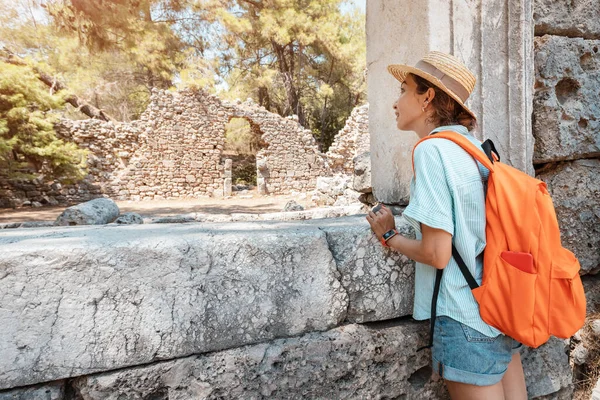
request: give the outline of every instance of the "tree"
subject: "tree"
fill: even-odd
[[[183,43],[171,28],[176,20],[153,20],[153,9],[167,9],[171,12],[180,11],[184,5],[183,0],[99,0],[95,1],[77,0],[50,0],[45,6],[54,24],[60,31],[77,35],[81,43],[94,53],[116,51],[129,56],[132,63],[136,65],[145,76],[145,84],[150,88],[168,88],[172,86],[172,77],[175,71],[182,66],[184,55]]]
[[[338,130],[342,128],[353,107],[361,104],[365,97],[365,52],[364,15],[357,13],[343,14],[340,10],[343,0],[217,0],[211,1],[200,1],[196,6],[214,12],[214,22],[222,27],[221,45],[219,50],[221,66],[233,95],[250,96],[267,108],[284,116],[296,114],[301,124],[311,129],[320,142],[323,150],[328,148]]]
[[[47,178],[58,179],[69,182],[82,179],[86,174],[87,151],[79,149],[74,143],[66,143],[57,137],[53,127],[56,117],[52,110],[60,109],[65,102],[62,93],[51,94],[31,69],[26,66],[17,66],[0,61],[0,128],[0,166],[9,178],[33,179],[40,173]]]

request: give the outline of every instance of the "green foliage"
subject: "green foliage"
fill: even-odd
[[[222,26],[223,35],[219,54],[221,66],[226,72],[226,79],[230,89],[230,97],[251,97],[271,111],[284,115],[297,114],[301,124],[311,129],[320,142],[323,150],[327,149],[355,106],[362,104],[365,98],[366,45],[364,27],[364,15],[357,12],[344,14],[339,11],[343,0],[269,0],[259,1],[221,0],[215,11],[215,21]]]
[[[232,172],[233,184],[252,185],[256,185],[257,179],[257,174],[256,161],[255,157],[251,156],[247,156],[240,159],[232,165]]]
[[[260,148],[260,136],[252,132],[250,123],[245,118],[232,118],[225,128],[225,143],[224,150],[229,151],[233,151],[239,154],[250,155],[256,155]]]
[[[34,178],[38,172],[49,178],[72,181],[81,179],[85,176],[87,153],[72,143],[66,143],[57,137],[53,127],[56,116],[51,110],[62,108],[63,100],[61,94],[50,94],[29,68],[0,62],[0,128],[0,165],[10,178]]]
[[[320,143],[322,151],[326,151],[353,108],[365,101],[365,46],[364,15],[358,12],[342,13],[340,8],[350,0],[46,0],[24,0],[0,0],[0,43],[27,60],[28,64],[53,76],[80,98],[118,120],[129,121],[138,118],[147,106],[152,88],[202,88],[225,98],[253,98],[268,109],[283,116],[297,114],[301,124],[311,130]],[[15,173],[27,165],[30,169],[52,169],[52,174],[79,177],[84,169],[80,150],[54,137],[51,121],[58,115],[70,118],[86,118],[69,104],[65,107],[58,96],[38,82],[30,68],[2,65],[2,117],[0,121],[0,148],[3,163]],[[254,155],[260,146],[259,137],[246,127],[228,133],[229,146],[238,153]]]

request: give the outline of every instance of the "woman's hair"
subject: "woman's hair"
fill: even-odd
[[[431,104],[434,111],[431,122],[435,123],[439,126],[458,124],[465,126],[470,131],[474,130],[477,126],[477,120],[471,115],[455,100],[434,84],[423,78],[417,75],[408,73],[416,83],[416,92],[419,94],[425,94],[429,88],[435,89],[435,96]]]

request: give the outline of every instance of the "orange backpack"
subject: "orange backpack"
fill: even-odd
[[[450,140],[460,146],[490,171],[486,199],[486,244],[483,266],[483,279],[480,287],[476,282],[453,245],[452,252],[478,303],[483,321],[527,346],[537,348],[548,340],[550,335],[562,338],[569,338],[583,326],[586,314],[586,301],[582,283],[579,275],[580,265],[573,253],[561,246],[559,228],[553,204],[545,183],[501,162],[492,142],[488,140],[482,144],[483,152],[464,136],[450,131],[444,131],[422,138],[415,147],[424,140],[441,138]],[[435,292],[432,307],[432,327],[435,319],[435,304],[437,297]],[[440,281],[442,270],[437,270]],[[436,282],[437,293],[440,282]]]

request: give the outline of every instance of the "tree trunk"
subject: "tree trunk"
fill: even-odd
[[[278,63],[280,72],[283,78],[287,96],[287,101],[288,105],[286,110],[297,115],[300,123],[303,127],[305,122],[303,110],[299,100],[298,92],[293,81],[293,51],[290,51],[291,56],[290,60],[291,66],[287,62],[285,54],[285,48],[272,40],[272,45],[277,55]]]

